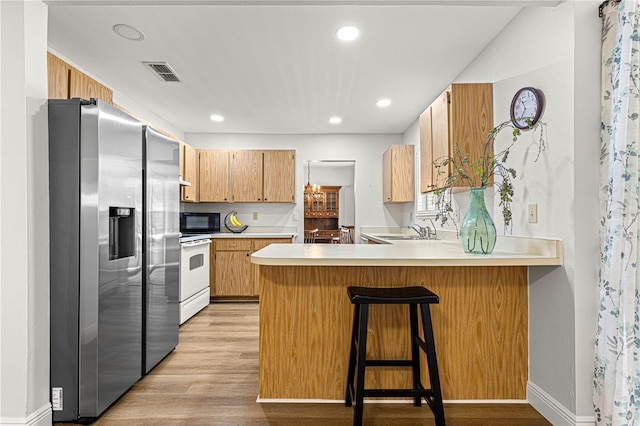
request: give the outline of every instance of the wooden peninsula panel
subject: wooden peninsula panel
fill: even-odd
[[[443,397],[447,400],[469,400],[526,399],[526,384],[528,376],[528,351],[527,266],[483,266],[461,267],[431,266],[321,266],[259,265],[260,289],[260,360],[259,399],[311,399],[344,400],[353,307],[348,299],[345,287],[352,285],[379,287],[395,287],[409,285],[423,285],[439,295],[440,304],[431,306]],[[367,353],[369,358],[409,358],[408,308],[404,306],[378,305],[370,307],[370,315]],[[410,370],[397,367],[379,367],[367,369],[367,387],[410,387]],[[423,367],[423,383],[428,383],[427,369]]]

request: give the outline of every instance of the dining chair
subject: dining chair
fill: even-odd
[[[343,227],[340,230],[339,244],[350,244],[352,243],[350,230],[347,228]]]
[[[316,229],[309,230],[305,230],[304,233],[304,243],[315,243],[316,237],[318,232],[318,228],[314,228]]]

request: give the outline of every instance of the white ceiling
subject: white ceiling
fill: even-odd
[[[402,133],[443,89],[457,76],[524,6],[556,5],[559,1],[339,1],[288,0],[220,1],[86,1],[48,0],[49,10],[48,47],[118,92],[125,94],[184,132],[247,133]],[[142,65],[143,61],[167,61],[183,82],[163,82]],[[145,34],[144,41],[130,41],[115,34],[112,28],[117,24],[129,24]],[[346,23],[360,28],[360,38],[347,44],[336,39],[335,31]],[[374,105],[376,100],[383,97],[391,99],[392,105],[382,110]],[[208,117],[214,113],[224,115],[225,122],[215,124]],[[343,118],[341,125],[330,125],[327,119],[335,114]]]

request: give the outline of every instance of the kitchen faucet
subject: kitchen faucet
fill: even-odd
[[[432,219],[430,218],[428,218],[431,224],[431,228],[427,227],[428,233],[428,239],[438,239],[437,236],[437,232],[436,227]]]
[[[420,238],[433,239],[437,239],[437,233],[435,225],[431,218],[427,218],[431,223],[431,227],[427,226],[423,227],[415,223],[412,223],[407,227],[417,232]]]
[[[416,224],[417,223],[413,223],[409,225],[408,228],[413,230],[417,232],[421,238],[425,238],[428,236],[427,231],[427,229]]]

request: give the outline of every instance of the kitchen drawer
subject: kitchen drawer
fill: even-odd
[[[281,243],[288,244],[292,243],[292,238],[275,238],[271,239],[259,239],[253,240],[253,251],[256,251],[268,246],[268,245],[273,244]]]
[[[251,251],[252,247],[252,240],[243,238],[227,238],[225,239],[214,239],[216,251]]]

